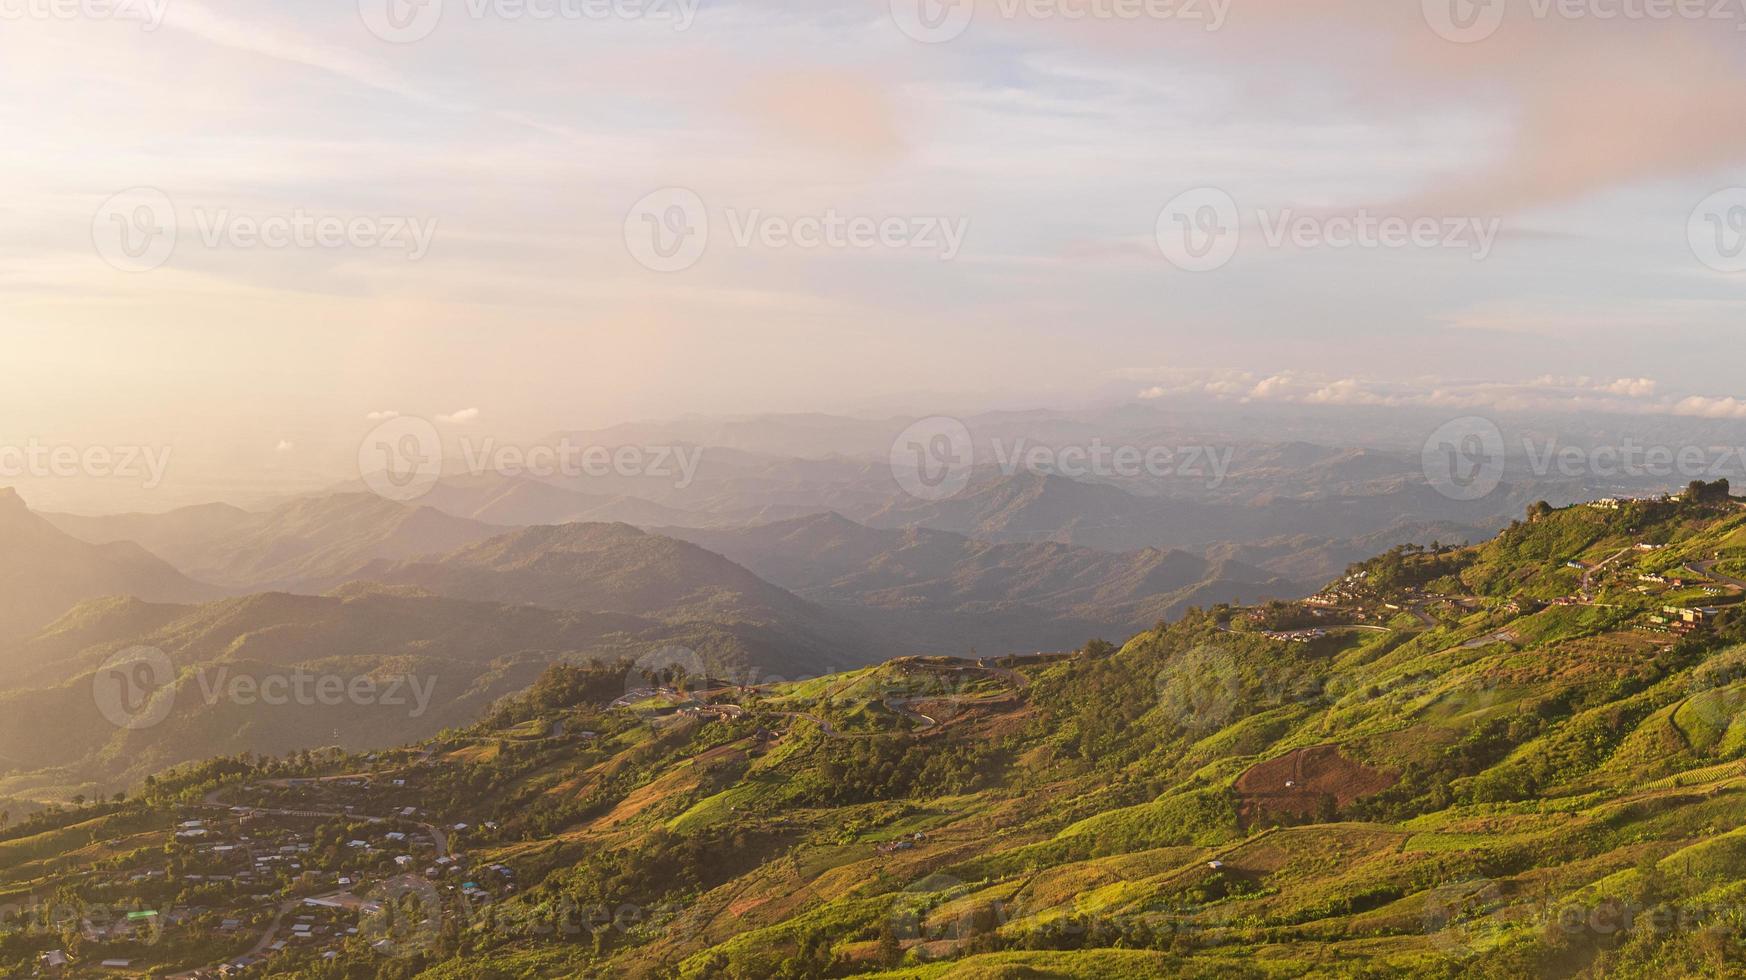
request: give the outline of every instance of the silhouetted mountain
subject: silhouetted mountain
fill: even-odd
[[[138,514],[96,518],[52,514],[46,518],[69,534],[91,542],[133,541],[197,578],[240,590],[275,590],[324,591],[362,565],[377,559],[400,559],[445,552],[502,533],[502,528],[450,516],[433,508],[403,504],[364,492],[295,499],[270,510],[256,513],[220,505],[193,507],[156,515]]]
[[[686,638],[668,626],[635,617],[460,600],[360,584],[325,597],[270,593],[189,606],[108,600],[80,606],[38,635],[16,646],[0,664],[0,755],[13,770],[68,767],[82,780],[134,776],[220,752],[255,751],[280,752],[327,744],[382,746],[474,719],[499,697],[522,689],[550,663],[560,659],[619,661]],[[161,650],[175,670],[173,704],[162,718],[134,729],[119,723],[112,710],[125,694],[147,695],[134,671],[99,671],[111,655],[135,646]],[[270,677],[292,679],[311,677],[301,700],[293,687],[283,692],[289,703],[273,704],[266,688],[237,699],[232,684],[239,677],[252,686]],[[341,690],[316,691],[314,677],[337,678]],[[377,686],[364,698],[351,688],[362,677]],[[399,692],[390,704],[384,689],[398,677]]]
[[[521,529],[440,557],[396,563],[381,562],[359,571],[357,578],[422,588],[440,595],[532,604],[558,609],[630,614],[672,624],[694,624],[730,632],[735,640],[714,650],[718,659],[792,673],[817,673],[835,667],[866,662],[877,654],[877,642],[857,626],[765,581],[730,560],[686,542],[651,534],[623,524],[573,524]]]
[[[190,601],[216,596],[219,590],[194,581],[134,543],[89,544],[63,532],[32,511],[12,488],[0,488],[0,638],[17,637],[42,627],[79,602],[99,597],[127,595],[162,601]]]
[[[1225,601],[1300,596],[1314,589],[1239,562],[1213,562],[1186,552],[1149,549],[1117,554],[1051,542],[998,544],[928,529],[874,529],[832,513],[750,528],[662,531],[726,555],[767,579],[902,638],[910,648],[929,652],[976,651],[994,653],[1074,648],[1093,636],[1125,638],[1189,607]]]

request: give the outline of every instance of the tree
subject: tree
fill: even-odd
[[[1083,648],[1084,655],[1093,658],[1101,658],[1115,653],[1119,649],[1112,643],[1098,637],[1087,641]]]
[[[877,952],[876,957],[879,964],[888,967],[896,967],[901,960],[902,956],[902,948],[892,923],[888,918],[882,921],[877,940]]]

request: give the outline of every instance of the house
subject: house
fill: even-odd
[[[1693,625],[1702,625],[1711,621],[1720,613],[1719,609],[1712,607],[1692,608],[1668,606],[1663,609],[1664,614],[1680,622]]]

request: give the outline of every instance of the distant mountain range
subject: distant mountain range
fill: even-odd
[[[502,533],[505,528],[455,517],[431,507],[403,505],[369,493],[349,493],[298,499],[266,511],[252,512],[221,504],[188,507],[162,514],[135,514],[100,517],[45,515],[45,519],[66,533],[90,543],[133,542],[199,580],[237,590],[266,591],[338,584],[360,566],[376,559],[399,559],[456,549]]]
[[[77,540],[30,511],[15,491],[0,487],[0,641],[25,635],[45,625],[79,601],[102,595],[129,595],[157,601],[191,601],[218,596],[220,590],[192,580],[137,544],[124,541],[96,544]]]
[[[652,534],[621,524],[571,524],[522,529],[440,556],[400,562],[379,562],[357,570],[355,579],[419,588],[438,595],[534,605],[554,609],[618,613],[654,619],[673,625],[691,625],[712,635],[706,653],[711,661],[795,675],[819,673],[842,665],[867,663],[883,652],[873,634],[760,578],[730,560],[692,544]]]
[[[522,689],[551,662],[564,657],[614,659],[664,639],[664,625],[631,617],[457,600],[359,585],[330,596],[257,595],[189,606],[106,599],[81,606],[0,660],[0,759],[15,771],[36,770],[35,776],[14,778],[36,787],[133,778],[218,751],[290,751],[324,744],[379,745],[471,721],[499,697]],[[138,645],[163,651],[174,670],[170,707],[163,717],[134,730],[104,711],[104,693],[142,697],[160,688],[140,683],[131,671],[102,671],[108,657]],[[284,704],[231,696],[234,679],[296,678],[339,677],[348,693],[317,698],[310,680],[309,700]],[[375,678],[376,692],[362,702],[348,690],[359,678]]]
[[[485,704],[524,685],[554,659],[621,661],[675,646],[695,651],[713,669],[759,678],[813,676],[912,653],[981,651],[986,654],[1075,648],[1094,636],[1122,639],[1194,604],[1302,594],[1310,587],[1238,562],[1154,549],[1115,554],[1053,542],[993,543],[928,529],[875,529],[831,513],[743,529],[645,531],[620,523],[563,524],[507,529],[359,493],[297,500],[261,514],[220,506],[105,518],[38,517],[13,495],[0,510],[0,544],[32,601],[12,604],[13,640],[0,648],[0,762],[43,779],[91,780],[201,757],[220,744],[271,752],[313,744],[379,745],[475,717]],[[252,715],[201,686],[218,673],[253,677],[302,671],[349,677],[417,674],[441,681],[418,723],[341,709]],[[133,646],[162,650],[175,669],[176,709],[149,738],[104,722],[95,698],[106,659]],[[201,584],[121,535],[141,540],[219,585]],[[220,587],[252,593],[222,599]]]
[[[742,529],[663,529],[661,533],[688,540],[733,559],[766,579],[903,638],[903,649],[931,653],[1006,652],[1071,649],[1093,636],[1125,637],[1177,616],[1188,607],[1242,599],[1287,598],[1309,594],[1320,582],[1293,582],[1259,568],[1232,561],[1211,561],[1186,552],[1151,549],[1115,554],[1053,542],[995,544],[944,531],[873,529],[833,513]]]

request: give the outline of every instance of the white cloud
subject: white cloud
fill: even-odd
[[[452,413],[437,415],[437,421],[447,424],[466,424],[478,421],[481,414],[478,408],[467,408]]]
[[[1514,412],[1585,412],[1614,415],[1659,415],[1746,420],[1746,399],[1734,397],[1659,396],[1660,382],[1646,377],[1607,379],[1545,375],[1525,382],[1466,381],[1453,382],[1422,378],[1399,382],[1381,382],[1356,378],[1331,379],[1288,370],[1256,381],[1246,376],[1223,372],[1194,379],[1173,378],[1172,382],[1142,388],[1138,397],[1149,400],[1178,396],[1210,395],[1224,401],[1337,406],[1409,407]]]
[[[291,452],[295,449],[295,445],[290,441],[281,439],[277,444],[274,451],[282,454]]]
[[[391,410],[385,410],[383,411],[372,411],[365,416],[366,420],[371,421],[387,421],[400,417],[400,412]]]
[[[1680,400],[1674,407],[1675,414],[1707,418],[1746,419],[1746,400],[1730,397],[1715,397],[1692,396]]]

